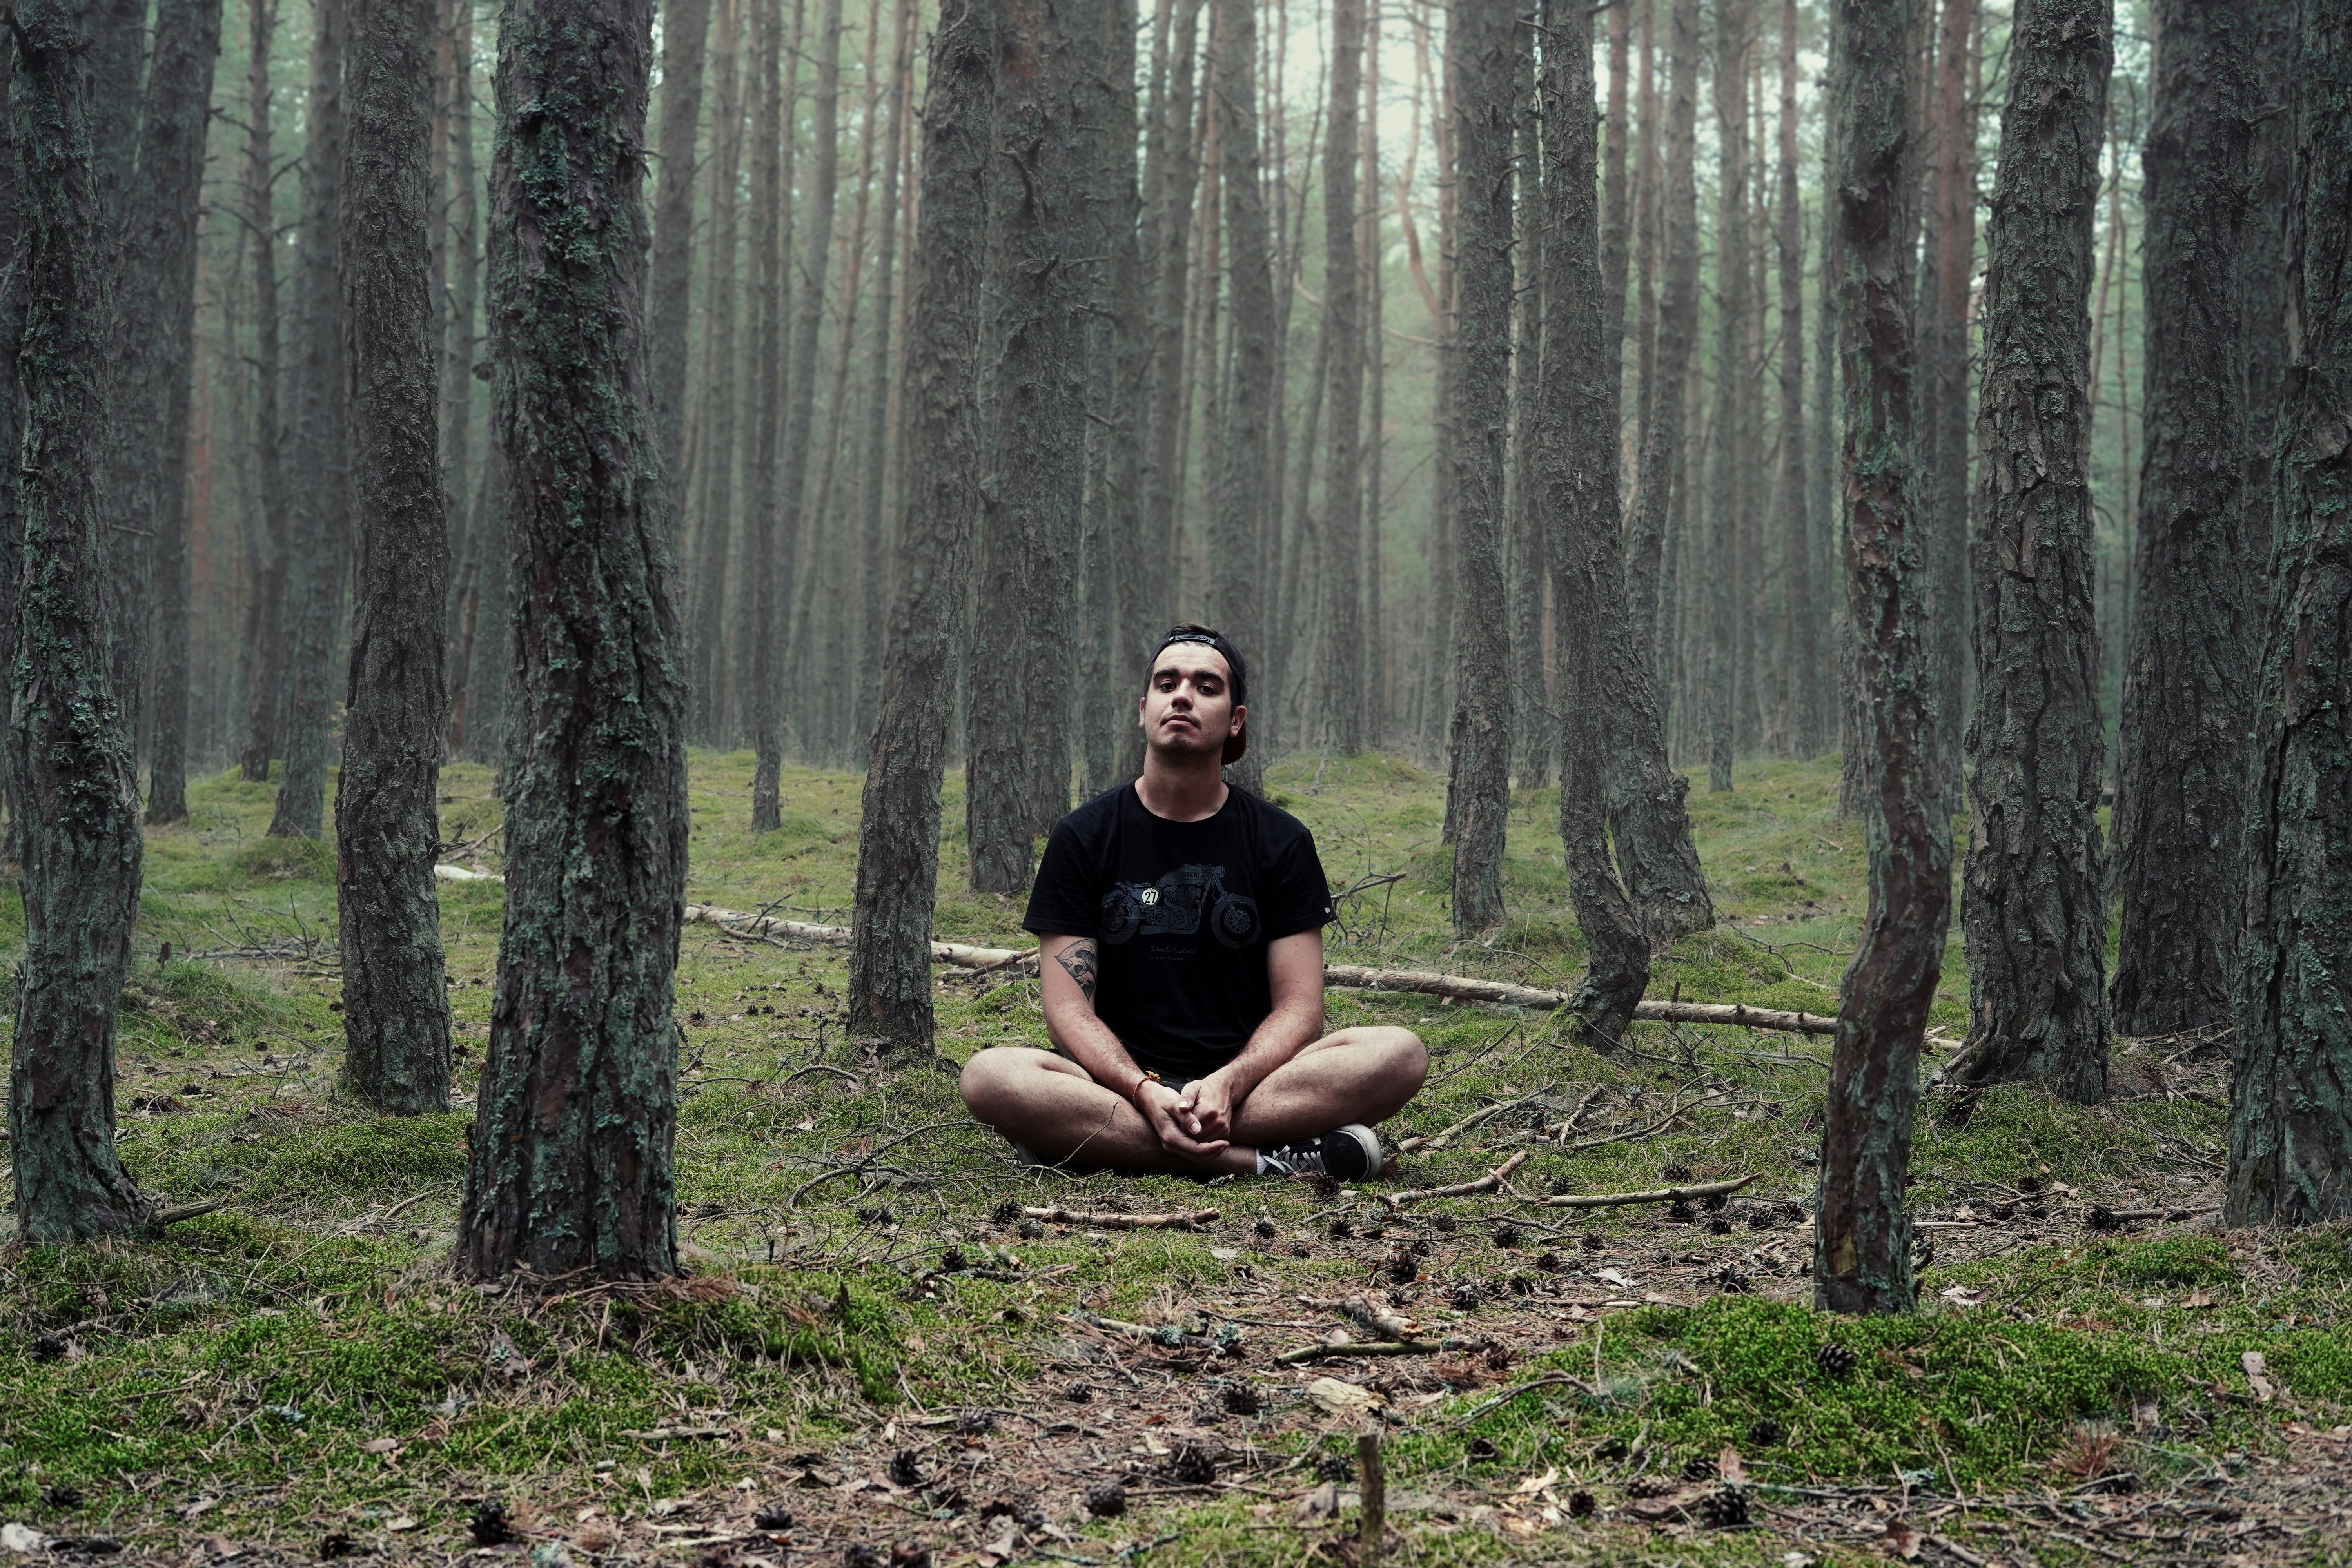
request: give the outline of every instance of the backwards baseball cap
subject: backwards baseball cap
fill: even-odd
[[[1228,667],[1234,707],[1246,707],[1247,669],[1245,661],[1237,647],[1218,632],[1201,626],[1185,624],[1171,628],[1155,649],[1150,668],[1156,669],[1159,654],[1174,645],[1188,643],[1202,644],[1222,655]],[[1224,743],[1222,763],[1228,765],[1241,759],[1247,747],[1246,727],[1243,731],[1229,737]]]

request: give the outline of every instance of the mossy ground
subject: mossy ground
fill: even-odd
[[[1900,1551],[2083,1563],[2221,1543],[2244,1558],[2326,1562],[2345,1548],[2297,1485],[2343,1471],[2326,1433],[2352,1400],[2352,1279],[2343,1235],[2212,1232],[2225,1110],[2212,1056],[2119,1041],[2114,1102],[2088,1110],[2012,1087],[1923,1110],[1912,1195],[1934,1250],[1916,1317],[1853,1322],[1812,1312],[1804,1269],[1825,1052],[1821,1039],[1646,1025],[1611,1059],[1565,1046],[1551,1016],[1335,989],[1329,1023],[1402,1022],[1433,1048],[1431,1086],[1386,1131],[1425,1138],[1488,1105],[1538,1097],[1398,1173],[1412,1186],[1466,1180],[1525,1148],[1518,1194],[1648,1187],[1667,1170],[1759,1178],[1719,1213],[1683,1221],[1650,1206],[1575,1215],[1486,1195],[1408,1208],[1269,1181],[1217,1187],[1017,1171],[956,1099],[951,1064],[983,1044],[1045,1043],[1034,982],[941,972],[939,1065],[886,1074],[842,1028],[845,955],[688,931],[679,1001],[689,1027],[677,1169],[693,1277],[663,1288],[472,1290],[446,1272],[470,1115],[381,1121],[338,1097],[331,865],[326,849],[265,839],[271,789],[226,775],[192,786],[190,823],[154,833],[120,1051],[124,1158],[151,1192],[224,1205],[157,1238],[0,1253],[0,1518],[156,1554],[308,1560],[335,1542],[391,1558],[458,1552],[481,1500],[495,1497],[539,1556],[836,1561],[847,1542],[924,1543],[938,1562],[970,1561],[1006,1529],[982,1505],[1007,1500],[1031,1548],[1082,1563],[1284,1563],[1339,1557],[1349,1515],[1298,1522],[1293,1510],[1366,1418],[1328,1415],[1303,1392],[1319,1375],[1370,1389],[1383,1405],[1395,1557],[1431,1563],[1541,1560],[1771,1563]],[[1580,967],[1549,791],[1526,792],[1512,815],[1507,921],[1466,946],[1449,931],[1441,780],[1389,757],[1307,757],[1273,769],[1269,789],[1312,826],[1337,887],[1402,874],[1345,900],[1330,957],[1564,984]],[[1860,827],[1833,820],[1833,764],[1745,766],[1731,795],[1690,797],[1722,924],[1666,955],[1652,994],[1828,1012],[1864,903]],[[850,897],[859,780],[793,771],[781,833],[749,833],[749,756],[696,754],[690,899],[839,923]],[[466,1099],[487,1030],[502,889],[474,882],[441,888]],[[1339,1321],[1317,1300],[1377,1289],[1456,1347],[1434,1357],[1273,1365]],[[1640,1479],[1719,1466],[1738,1450],[1756,1530],[1633,1520]],[[937,928],[943,939],[1014,943],[1020,907],[963,888],[961,783],[950,781]],[[996,1218],[1005,1203],[1221,1210],[1201,1232],[1050,1229],[1030,1238]],[[495,869],[498,808],[483,769],[444,773],[444,835]],[[1238,1362],[1101,1331],[1071,1312],[1153,1328],[1240,1329]],[[1934,1018],[1947,1041],[1965,1031],[1965,979],[1956,934]],[[2106,1235],[2084,1228],[2093,1205],[2199,1211]],[[1220,1480],[1203,1490],[1162,1473],[1187,1444],[1217,1450]],[[1126,1475],[1129,1513],[1094,1521],[1077,1505],[1087,1485]],[[1582,1109],[1569,1139],[1531,1142],[1528,1124]],[[753,1533],[756,1507],[793,1511],[790,1531]],[[0,900],[0,945],[22,939],[14,892]],[[1832,1341],[1855,1358],[1834,1375],[1817,1353]],[[1264,1414],[1222,1410],[1245,1386]]]

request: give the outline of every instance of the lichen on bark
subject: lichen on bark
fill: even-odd
[[[484,1279],[515,1268],[626,1279],[667,1275],[677,1268],[673,1156],[678,1034],[672,1005],[688,854],[683,701],[666,508],[645,370],[645,126],[651,68],[652,0],[509,0],[501,18],[489,258],[496,432],[505,463],[513,584],[514,738],[502,794],[508,837],[505,910],[488,1055],[482,1078],[457,1251],[461,1272]]]

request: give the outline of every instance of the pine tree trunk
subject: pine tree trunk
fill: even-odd
[[[188,437],[195,311],[196,236],[214,68],[220,44],[221,0],[163,0],[143,110],[139,159],[130,189],[121,252],[112,366],[116,379],[108,416],[110,532],[117,541],[152,539],[152,580],[144,597],[152,602],[155,687],[147,819],[160,825],[184,820],[188,680]],[[118,676],[135,679],[147,650],[142,647],[127,666],[118,657]],[[119,621],[118,635],[131,634],[131,622]]]
[[[2352,571],[2347,571],[2346,519],[2352,514],[2352,449],[2346,445],[2345,413],[2352,383],[2352,297],[2342,286],[2352,270],[2352,139],[2341,109],[2352,89],[2352,16],[2328,0],[2297,0],[2285,74],[2294,158],[2286,242],[2289,366],[2273,446],[2277,488],[2275,574],[2252,727],[2255,742],[2247,823],[2246,933],[2233,1055],[2228,1195],[2222,1215],[2229,1225],[2307,1225],[2352,1214],[2352,1009],[2345,1005],[2346,932],[2352,930],[2352,879],[2344,874],[2352,834],[2352,797],[2344,787],[2349,718],[2341,696],[2344,671],[2352,665]]]
[[[259,572],[252,588],[245,658],[249,699],[239,772],[246,782],[264,782],[282,740],[286,704],[287,600],[290,550],[286,488],[281,464],[279,395],[280,345],[271,124],[270,47],[276,0],[248,0],[247,136],[242,194],[254,288],[255,352],[254,473],[261,530]]]
[[[1105,736],[1108,752],[1105,772],[1086,781],[1089,795],[1129,777],[1138,730],[1126,719],[1124,697],[1132,697],[1154,627],[1149,624],[1153,563],[1148,559],[1143,511],[1150,392],[1152,335],[1146,296],[1148,259],[1139,233],[1143,211],[1136,149],[1140,130],[1135,86],[1136,0],[1113,0],[1106,25],[1104,74],[1109,85],[1108,262],[1110,347],[1108,427],[1100,433],[1107,447],[1105,521],[1113,584],[1106,711],[1087,718]]]
[[[1609,854],[1605,779],[1615,764],[1609,712],[1625,706],[1640,710],[1660,756],[1664,746],[1645,659],[1629,631],[1618,479],[1621,437],[1620,377],[1608,353],[1610,283],[1599,250],[1592,172],[1595,136],[1590,9],[1575,0],[1552,0],[1548,11],[1540,92],[1544,134],[1545,374],[1534,426],[1538,507],[1549,533],[1560,678],[1560,829],[1571,899],[1591,959],[1571,1003],[1585,1042],[1604,1052],[1619,1044],[1649,980],[1650,949],[1637,910],[1618,879]]]
[[[28,307],[22,267],[12,267],[0,276],[0,450],[22,451],[26,409],[18,364]],[[0,39],[0,255],[16,258],[24,228],[25,195],[13,98],[18,90],[13,46]],[[8,803],[8,822],[0,838],[0,854],[21,861],[25,816],[21,763],[11,732],[0,733],[0,789]],[[21,477],[0,482],[0,562],[22,563],[24,539]],[[17,643],[21,571],[0,569],[0,667],[13,669]]]
[[[480,626],[482,571],[489,556],[506,550],[505,539],[486,539],[478,531],[482,522],[470,506],[479,469],[472,442],[474,370],[480,342],[476,323],[480,295],[480,240],[478,177],[471,114],[474,76],[472,0],[455,0],[448,7],[452,100],[448,112],[450,147],[446,245],[450,261],[446,319],[440,324],[439,381],[443,485],[452,563],[463,561],[467,580],[452,596],[452,626],[444,644],[451,655],[444,672],[449,689],[448,753],[452,756],[494,756],[495,738],[475,730],[479,707],[472,685],[472,652]]]
[[[99,222],[114,298],[110,319],[108,416],[100,434],[100,496],[107,515],[101,523],[111,679],[135,765],[144,754],[144,683],[149,668],[154,529],[146,474],[125,466],[153,455],[159,435],[161,384],[127,361],[143,358],[153,334],[145,323],[157,283],[152,268],[125,268],[144,227],[138,175],[149,0],[83,0],[78,23],[87,33],[82,58]],[[127,522],[126,500],[138,507],[138,521]],[[125,340],[125,313],[141,321]],[[129,458],[124,448],[135,438],[138,457]],[[137,426],[135,437],[125,435],[125,422]]]
[[[1525,103],[1514,105],[1515,167],[1518,194],[1514,212],[1513,258],[1517,274],[1514,286],[1510,402],[1512,432],[1507,483],[1509,542],[1506,577],[1510,604],[1511,726],[1514,775],[1520,788],[1539,789],[1548,785],[1559,745],[1545,634],[1545,599],[1551,572],[1543,513],[1536,502],[1535,425],[1539,404],[1545,311],[1544,250],[1549,233],[1543,217],[1542,162],[1535,105],[1540,89],[1536,78],[1535,49],[1516,48]]]
[[[1506,528],[1504,472],[1511,368],[1513,96],[1517,79],[1514,11],[1502,5],[1477,5],[1454,11],[1446,29],[1445,68],[1454,109],[1455,279],[1451,456],[1460,598],[1455,641],[1455,705],[1450,726],[1449,806],[1455,826],[1452,910],[1454,931],[1465,940],[1496,925],[1504,916],[1502,864],[1509,804],[1509,745],[1512,719],[1507,637],[1509,609],[1500,558]]]
[[[979,412],[982,293],[993,166],[995,66],[999,47],[989,9],[973,5],[950,12],[932,33],[919,136],[919,185],[908,323],[899,549],[877,717],[864,791],[853,918],[848,1010],[859,1032],[880,1037],[887,1055],[902,1059],[930,1053],[933,1035],[929,939],[938,874],[940,794],[960,631],[965,617],[972,535],[987,456]]]
[[[1821,1163],[1814,1262],[1815,1306],[1842,1312],[1906,1312],[1916,1304],[1910,1222],[1904,1203],[1918,1089],[1918,1053],[1941,964],[1949,912],[1951,841],[1937,775],[1937,706],[1925,686],[1929,584],[1916,542],[1924,527],[1917,444],[1906,126],[1910,114],[1905,0],[1837,0],[1831,21],[1832,141],[1838,150],[1839,350],[1845,416],[1840,472],[1849,511],[1843,562],[1868,731],[1849,741],[1864,752],[1870,898],[1861,943],[1843,979]]]
[[[1175,0],[1174,36],[1164,74],[1168,84],[1160,111],[1149,126],[1147,222],[1150,226],[1152,299],[1149,321],[1151,342],[1149,447],[1142,479],[1142,549],[1151,563],[1131,651],[1138,668],[1173,618],[1177,497],[1183,462],[1182,414],[1185,398],[1185,326],[1191,220],[1199,171],[1192,140],[1198,24],[1203,0]],[[1139,727],[1130,738],[1124,772],[1139,773],[1145,742]]]
[[[1695,170],[1698,26],[1696,0],[1674,0],[1671,79],[1664,151],[1664,290],[1657,314],[1656,362],[1631,521],[1626,530],[1627,637],[1643,664],[1640,682],[1655,696],[1664,691],[1656,660],[1664,545],[1682,453],[1696,315],[1697,264]],[[1688,781],[1669,765],[1662,721],[1621,709],[1612,712],[1607,808],[1622,875],[1654,945],[1712,926],[1714,914],[1691,836],[1685,805]]]
[[[742,549],[748,581],[743,615],[737,632],[739,668],[745,672],[743,704],[755,754],[751,827],[754,834],[775,831],[781,825],[778,793],[782,750],[777,706],[782,631],[778,605],[790,585],[780,579],[778,458],[784,391],[786,269],[790,258],[783,226],[792,194],[781,165],[791,132],[786,112],[791,99],[782,84],[782,0],[752,0],[756,12],[758,105],[753,116],[751,194],[757,262],[755,344],[750,367],[755,426],[749,461]]]
[[[2234,992],[2242,848],[2243,750],[2253,679],[2256,562],[2247,548],[2245,513],[2268,499],[2246,491],[2246,361],[2240,279],[2244,274],[2254,118],[2263,103],[2252,50],[2256,26],[2245,4],[2216,5],[2169,0],[2159,8],[2151,122],[2143,158],[2147,238],[2144,253],[2146,426],[2137,604],[2124,679],[2118,789],[2113,820],[2121,941],[2111,994],[2116,1032],[2139,1037],[2226,1025]]]
[[[1979,0],[1945,0],[1942,11],[1931,143],[1935,152],[1931,217],[1923,251],[1921,345],[1922,427],[1931,521],[1931,567],[1939,588],[1935,636],[1936,690],[1942,712],[1948,798],[1959,801],[1970,648],[1969,530],[1969,316],[1975,256],[1977,115],[1969,81]]]
[[[1829,748],[1822,694],[1826,677],[1824,605],[1813,572],[1814,531],[1807,465],[1810,453],[1806,430],[1804,314],[1804,247],[1798,167],[1797,48],[1798,14],[1796,0],[1782,0],[1780,20],[1780,94],[1778,110],[1778,193],[1775,217],[1780,310],[1778,352],[1779,436],[1772,503],[1781,553],[1784,593],[1781,646],[1784,661],[1784,728],[1794,757],[1808,761]]]
[[[1359,297],[1363,329],[1365,408],[1359,446],[1362,465],[1360,534],[1364,543],[1362,619],[1365,639],[1365,679],[1368,684],[1364,744],[1376,750],[1390,742],[1391,727],[1385,723],[1393,705],[1393,648],[1384,605],[1385,519],[1387,514],[1385,414],[1386,367],[1385,306],[1381,235],[1381,182],[1378,132],[1381,89],[1379,26],[1366,26],[1363,111],[1360,117],[1364,152],[1357,257],[1362,278]]]
[[[1361,413],[1364,360],[1357,225],[1365,0],[1333,0],[1329,110],[1324,158],[1325,328],[1330,342],[1327,416],[1330,429],[1319,537],[1328,606],[1321,627],[1318,689],[1320,742],[1346,756],[1360,752],[1367,744],[1365,631],[1361,617],[1362,506]]]
[[[1643,0],[1638,68],[1639,81],[1633,182],[1633,223],[1636,258],[1633,264],[1634,286],[1635,384],[1632,458],[1637,482],[1641,455],[1646,447],[1654,379],[1658,312],[1657,279],[1664,236],[1660,219],[1659,121],[1654,39],[1657,0]]]
[[[366,1103],[391,1115],[446,1111],[450,1095],[450,1021],[433,869],[439,840],[436,794],[445,709],[443,668],[447,542],[437,437],[437,381],[426,257],[431,73],[427,68],[436,0],[352,0],[347,77],[349,116],[338,262],[343,297],[356,511],[355,592],[342,765],[336,792],[338,915],[343,970],[344,1083]]]
[[[21,852],[25,934],[13,1037],[8,1124],[17,1232],[24,1241],[46,1244],[128,1229],[144,1221],[150,1206],[117,1158],[112,1083],[117,1010],[140,897],[142,846],[132,760],[110,686],[102,594],[104,563],[97,481],[104,412],[105,283],[101,228],[79,55],[86,44],[68,0],[25,0],[11,15],[13,162],[20,171],[21,236],[15,253],[25,314],[13,378],[20,378],[26,425],[16,480],[26,570],[18,576],[13,687],[11,811]]]
[[[993,483],[983,498],[982,608],[973,628],[967,824],[974,889],[1012,892],[1027,886],[1033,839],[1067,809],[1070,747],[1066,682],[1086,436],[1084,353],[1104,250],[1084,185],[1103,148],[1107,111],[1099,100],[1098,11],[1091,5],[1014,0],[999,39],[999,139],[1010,152],[992,208],[997,316],[988,337],[997,354],[988,400],[993,421]]]
[[[1716,243],[1717,307],[1712,469],[1708,499],[1705,573],[1708,659],[1704,685],[1706,745],[1711,793],[1732,790],[1735,744],[1735,690],[1742,675],[1735,660],[1746,598],[1756,581],[1742,571],[1743,530],[1739,526],[1748,476],[1736,428],[1750,396],[1744,370],[1748,300],[1747,108],[1747,60],[1751,31],[1751,0],[1717,0],[1714,90],[1720,155]],[[1742,582],[1738,601],[1731,591],[1735,576]]]
[[[2093,511],[2085,463],[2090,445],[2087,310],[2093,276],[2093,232],[2112,39],[2112,0],[2021,0],[2011,50],[1983,297],[1984,378],[1976,431],[1980,462],[1971,550],[1979,701],[1966,735],[1972,827],[1962,894],[1972,1009],[1968,1080],[2040,1079],[2065,1098],[2094,1104],[2106,1095],[2105,860],[2098,821],[2105,749],[2097,701],[2098,649],[2093,607]]]
[[[1220,437],[1211,541],[1210,621],[1250,655],[1264,644],[1256,547],[1266,500],[1267,442],[1276,392],[1274,377],[1275,317],[1269,226],[1261,183],[1257,121],[1255,0],[1218,0],[1211,100],[1220,118],[1219,141],[1234,343],[1234,373]],[[1266,753],[1255,744],[1228,774],[1231,784],[1261,794]],[[1247,724],[1256,730],[1260,712],[1272,717],[1277,693],[1263,685],[1253,696]]]
[[[897,0],[889,105],[878,237],[872,371],[866,423],[866,471],[860,492],[860,525],[862,626],[856,677],[859,703],[853,716],[851,766],[858,772],[868,767],[874,702],[878,699],[884,630],[883,581],[887,560],[882,508],[892,471],[890,439],[890,395],[897,362],[893,351],[901,165],[904,159],[912,82],[913,0]]]
[[[703,465],[706,478],[696,534],[688,659],[691,708],[688,735],[701,743],[715,744],[719,734],[729,551],[734,523],[740,409],[747,386],[738,374],[737,311],[740,294],[738,184],[743,132],[741,53],[744,15],[735,0],[720,0],[709,200],[710,228],[704,277],[709,348],[704,363],[706,415]]]
[[[807,660],[793,658],[789,649],[809,637],[813,588],[821,578],[821,532],[807,522],[817,488],[810,481],[818,356],[833,244],[838,178],[839,68],[842,0],[822,0],[816,56],[817,83],[812,122],[812,164],[805,195],[787,185],[780,196],[792,202],[796,216],[804,205],[812,224],[794,281],[797,319],[794,324],[778,474],[777,540],[779,599],[790,611],[778,635],[784,639],[787,685],[804,685],[798,697],[814,698],[823,683],[795,683],[790,678],[807,668]],[[780,773],[782,725],[772,726],[754,784],[754,820],[781,822],[774,796]],[[791,715],[804,738],[810,731],[814,703]]]
[[[661,101],[647,331],[648,374],[655,416],[656,441],[668,488],[673,532],[683,514],[686,486],[684,458],[694,185],[710,0],[668,0],[662,16]]]
[[[1695,160],[1697,81],[1700,68],[1698,0],[1670,0],[1669,78],[1661,174],[1664,281],[1656,316],[1654,371],[1647,376],[1648,407],[1628,534],[1627,577],[1632,629],[1652,647],[1673,630],[1661,620],[1661,574],[1671,491],[1681,455],[1689,362],[1696,327],[1697,259]]]
[[[315,0],[301,217],[299,227],[298,331],[291,498],[299,508],[292,531],[298,542],[289,578],[290,660],[282,777],[268,833],[273,837],[321,837],[331,707],[350,545],[351,473],[349,464],[343,331],[335,268],[344,137],[343,61],[347,0]]]
[[[1600,254],[1603,345],[1621,385],[1617,401],[1622,402],[1626,299],[1629,261],[1629,196],[1627,180],[1632,107],[1628,95],[1633,8],[1631,3],[1609,5],[1606,14],[1609,93],[1602,158]]]
[[[665,1277],[677,1269],[673,1154],[678,1026],[672,1013],[689,831],[678,637],[644,356],[646,118],[652,63],[650,0],[510,0],[501,26],[490,272],[497,425],[507,464],[517,621],[513,647],[520,743],[504,778],[507,894],[498,982],[456,1253],[462,1276],[487,1280],[520,1267],[545,1278],[582,1270],[602,1279]],[[549,101],[578,106],[561,117],[541,111]]]

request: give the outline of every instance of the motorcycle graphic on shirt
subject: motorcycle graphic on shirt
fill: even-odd
[[[1227,892],[1223,886],[1224,868],[1188,865],[1149,883],[1118,882],[1102,899],[1099,940],[1108,944],[1120,944],[1138,935],[1191,935],[1198,932],[1205,917],[1209,930],[1223,944],[1234,949],[1247,945],[1259,934],[1260,923],[1256,901],[1247,895]]]

